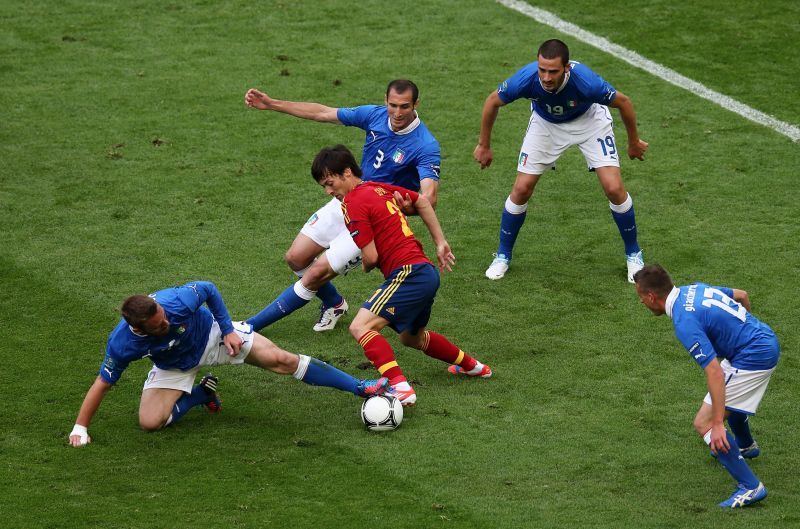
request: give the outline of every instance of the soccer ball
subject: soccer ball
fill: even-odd
[[[371,431],[386,431],[395,429],[401,424],[403,417],[403,408],[401,402],[395,396],[381,395],[377,395],[364,400],[361,407],[361,418],[367,429]]]

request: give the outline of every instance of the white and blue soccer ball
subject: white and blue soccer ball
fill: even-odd
[[[368,430],[373,431],[387,431],[396,429],[402,423],[403,417],[403,407],[399,399],[393,396],[387,395],[375,395],[363,401],[361,408],[361,415],[362,421]]]

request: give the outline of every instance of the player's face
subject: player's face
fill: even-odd
[[[417,103],[413,102],[413,93],[410,89],[401,93],[397,93],[393,88],[385,99],[392,130],[397,131],[404,129],[415,119],[416,115],[415,111]]]
[[[353,175],[349,168],[345,170],[344,175],[339,175],[331,173],[327,174],[324,179],[319,182],[327,194],[341,201],[345,198],[343,197],[354,188],[357,182],[355,179],[348,177]]]
[[[566,73],[569,69],[569,65],[563,65],[560,57],[549,59],[545,59],[540,55],[538,58],[538,72],[540,81],[543,88],[550,92],[554,92],[560,87],[564,80]]]
[[[655,294],[651,291],[645,292],[641,290],[638,284],[636,284],[636,290],[641,302],[656,315],[660,315],[665,314],[664,306],[663,305]]]
[[[144,334],[152,336],[162,336],[168,334],[170,325],[163,308],[158,304],[156,313],[142,324],[141,330]]]

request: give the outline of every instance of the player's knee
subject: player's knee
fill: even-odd
[[[610,185],[604,188],[605,193],[608,199],[612,204],[617,205],[622,205],[627,199],[628,195],[621,181],[620,182],[612,185]]]
[[[408,347],[421,350],[422,348],[422,339],[421,335],[412,335],[408,333],[403,333],[399,336],[402,344]]]
[[[365,328],[361,325],[354,321],[349,325],[349,331],[352,336],[358,341],[369,329]]]
[[[284,257],[286,264],[294,271],[298,271],[303,269],[308,266],[308,257],[290,248],[286,253]]]
[[[696,416],[693,423],[693,427],[698,434],[698,435],[703,436],[711,429],[710,423],[700,416]]]
[[[159,414],[140,414],[139,419],[139,424],[141,429],[146,432],[153,432],[162,429],[166,423],[168,417],[164,417]]]
[[[307,270],[302,279],[302,283],[307,289],[315,291],[336,275],[332,270],[325,260],[318,260]]]

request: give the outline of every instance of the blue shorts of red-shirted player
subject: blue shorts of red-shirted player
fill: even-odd
[[[395,269],[385,281],[365,303],[362,307],[382,317],[388,321],[390,327],[399,334],[407,330],[413,334],[426,326],[430,318],[432,305],[440,283],[440,278],[437,269],[429,263],[404,265]]]

